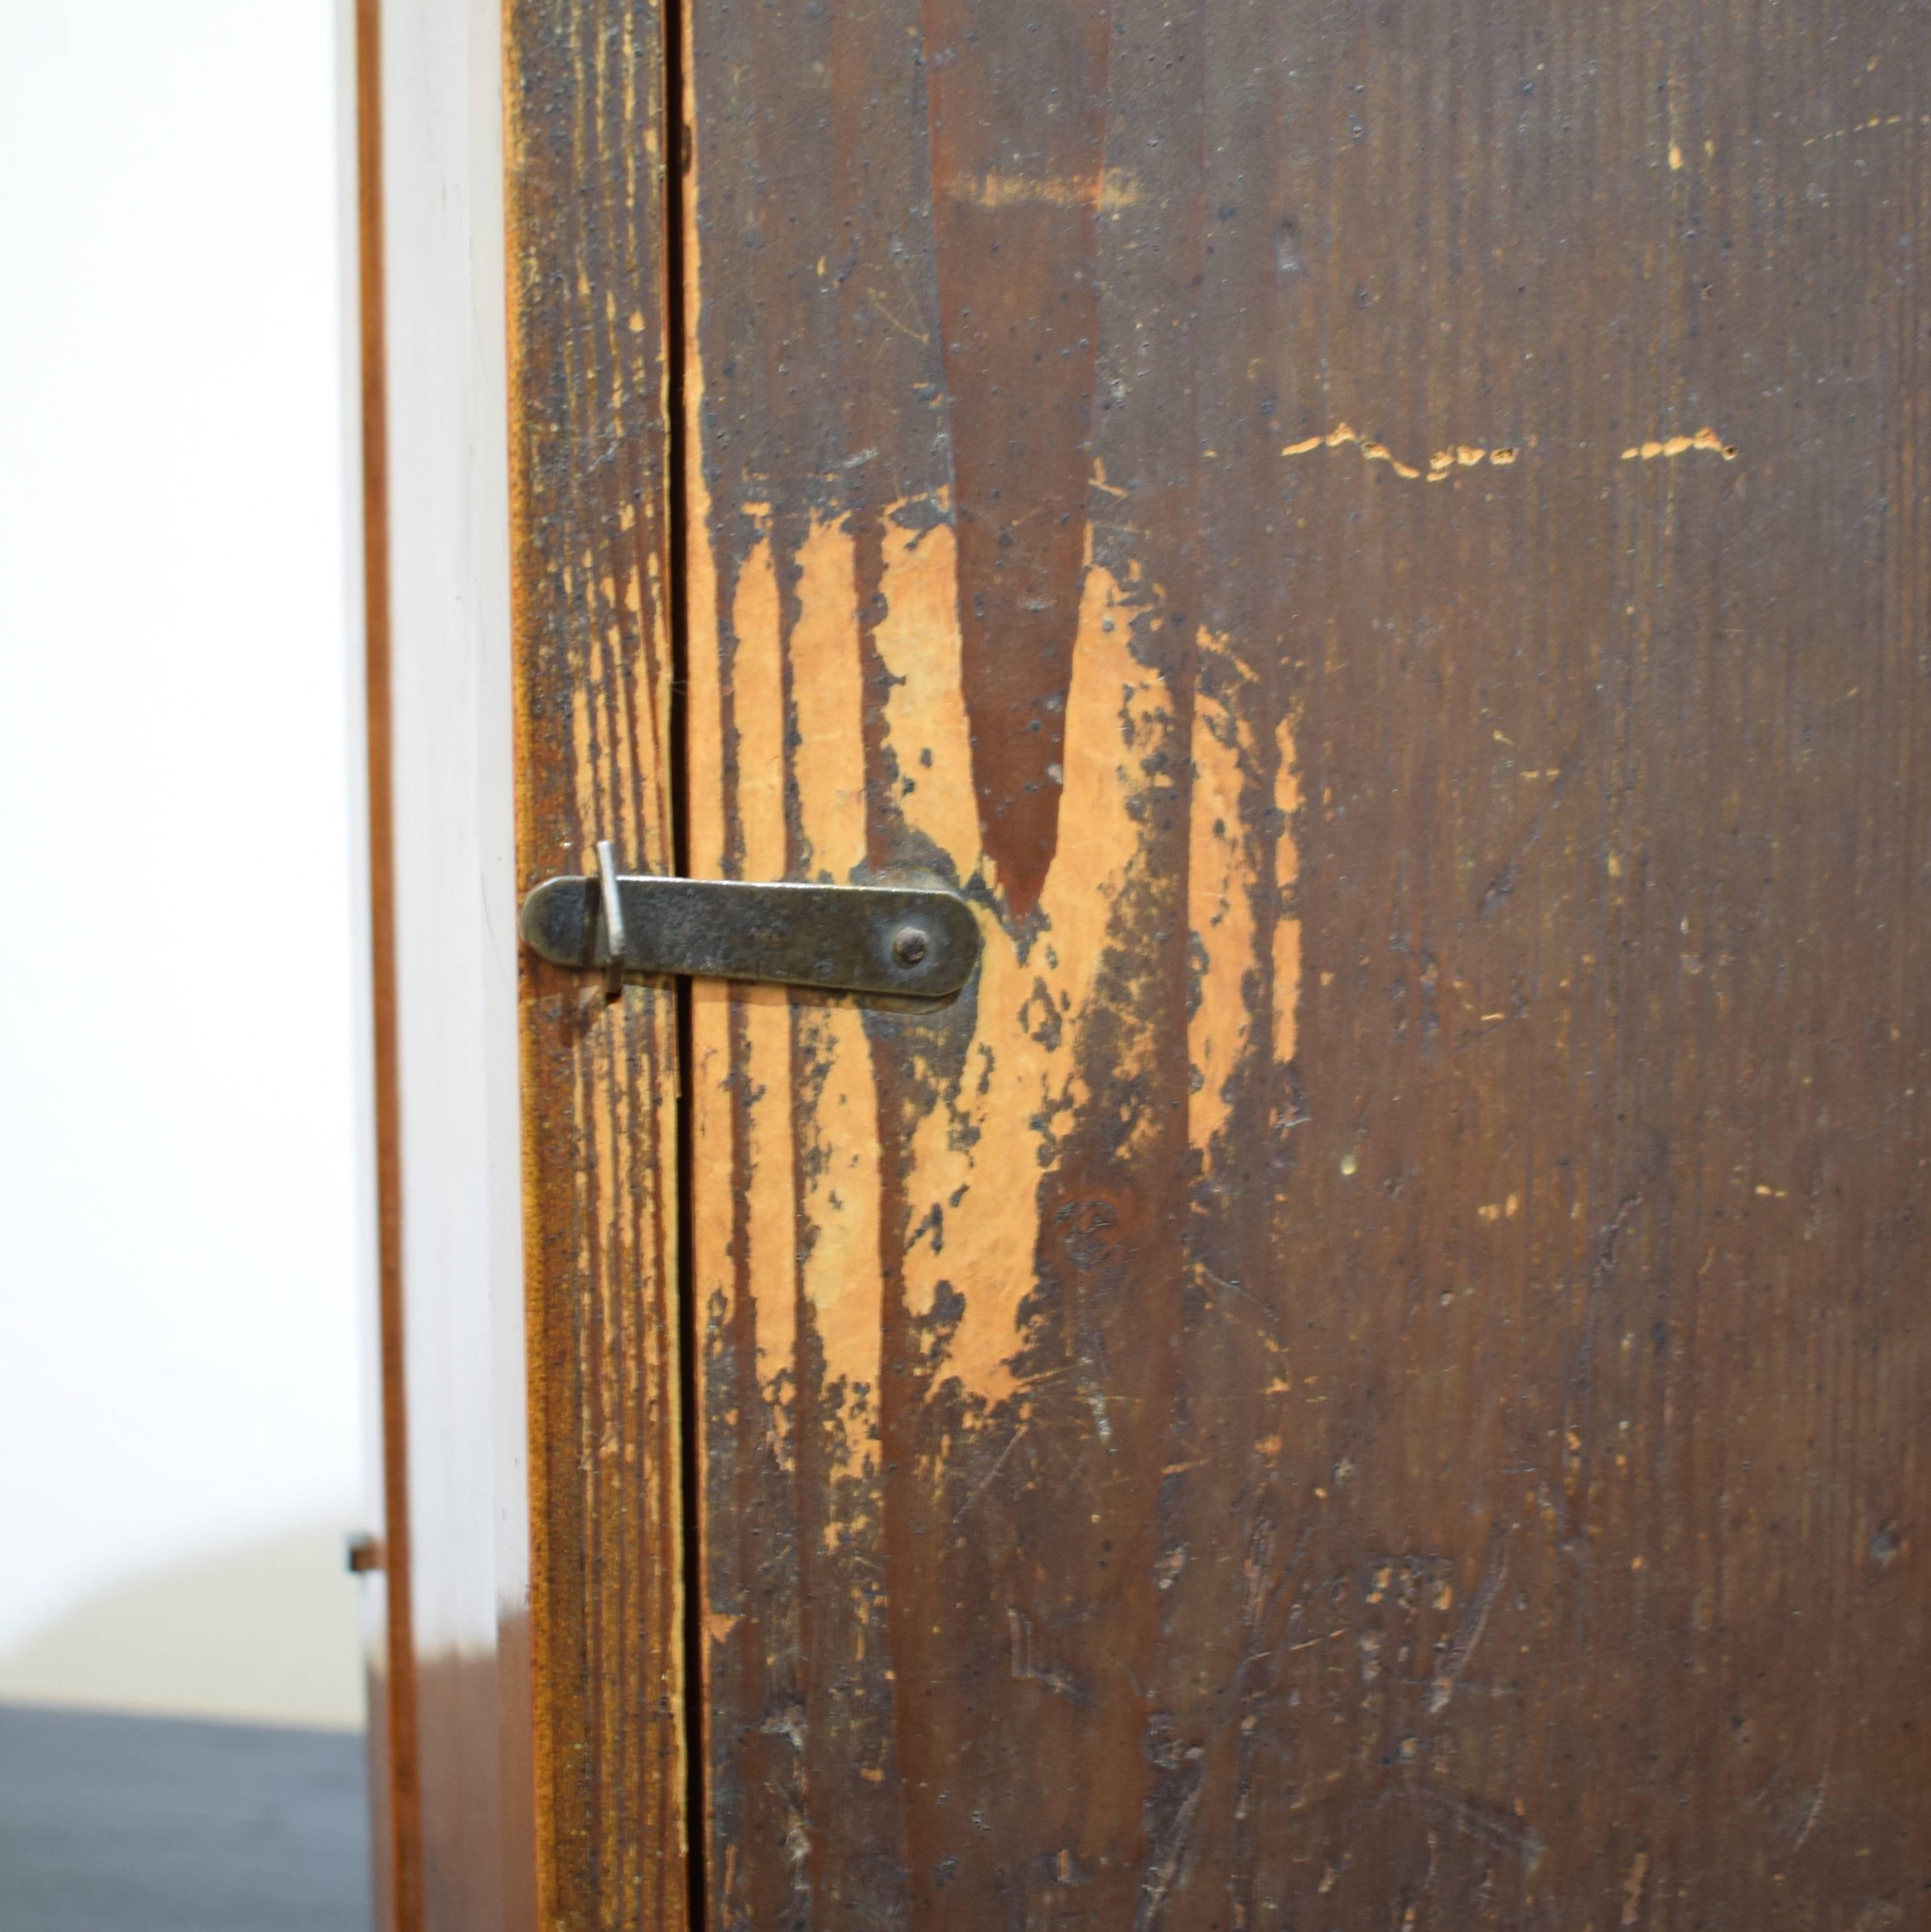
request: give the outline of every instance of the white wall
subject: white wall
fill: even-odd
[[[155,1664],[152,1697],[128,1682],[127,1646],[100,1656],[92,1690],[116,1700],[353,1721],[357,1715],[353,1591],[335,1554],[360,1490],[347,731],[343,651],[334,28],[328,0],[0,0],[0,1694],[92,1695],[86,1661],[36,1681],[32,1659],[162,1571],[212,1576],[230,1612],[252,1564],[280,1580],[221,1636],[229,1686]],[[323,1679],[290,1678],[290,1588],[315,1618],[300,1640]],[[271,1553],[302,1547],[302,1582]]]

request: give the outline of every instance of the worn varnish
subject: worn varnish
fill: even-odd
[[[530,1408],[530,1622],[539,1918],[546,1925],[677,1928],[686,1923],[678,1345],[676,1310],[676,1024],[671,988],[632,985],[612,1004],[598,981],[548,967],[523,958],[523,1087]],[[518,869],[524,884],[590,865],[595,840],[608,836],[637,869],[671,870],[673,861],[663,206],[664,56],[658,10],[624,0],[513,0],[505,15],[514,603],[516,633]]]
[[[938,1013],[704,986],[692,1023],[707,1896],[719,1928],[1883,1926],[1918,1923],[1931,1878],[1921,1535],[1927,1498],[1926,794],[1926,18],[1923,8],[1458,6],[788,0],[686,10],[684,240],[692,869],[745,877],[939,877],[972,896],[987,944],[976,987]],[[554,1748],[658,1762],[639,1710],[668,1592],[648,1554],[665,1447],[656,1128],[669,1052],[659,1003],[532,972],[533,1157],[548,1162],[549,1570],[603,1560],[584,1620],[551,1639]],[[632,124],[593,117],[551,130],[524,228],[528,728],[582,748],[526,818],[533,869],[578,852],[593,815],[660,852],[663,807],[618,777],[653,722],[661,533],[647,521],[653,309],[625,333],[651,229],[625,199]],[[581,1811],[581,1854],[629,1841]]]

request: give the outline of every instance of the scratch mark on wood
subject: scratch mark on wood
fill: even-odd
[[[1529,826],[1500,869],[1492,876],[1477,902],[1476,913],[1479,918],[1489,917],[1512,893],[1519,878],[1521,869],[1541,839],[1551,817],[1563,800],[1575,752],[1564,758],[1553,782],[1545,793]]]
[[[1679,434],[1661,440],[1651,440],[1624,449],[1620,459],[1624,461],[1645,461],[1674,458],[1698,450],[1717,454],[1726,462],[1736,460],[1739,452],[1735,446],[1726,442],[1707,425],[1691,435]]]
[[[1509,467],[1516,462],[1521,452],[1515,447],[1452,444],[1429,455],[1425,470],[1396,458],[1385,444],[1364,434],[1344,421],[1327,434],[1309,437],[1282,448],[1283,457],[1296,458],[1321,448],[1356,448],[1365,464],[1386,463],[1399,478],[1435,483],[1448,480],[1459,469],[1470,469],[1486,463],[1496,467]]]
[[[1650,1861],[1647,1852],[1638,1852],[1635,1856],[1623,1883],[1623,1896],[1620,1923],[1626,1927],[1637,1924],[1641,1914],[1641,1899]]]
[[[1011,1649],[1011,1673],[1014,1680],[1037,1682],[1079,1708],[1089,1708],[1095,1700],[1062,1666],[1040,1662],[1035,1652],[1032,1619],[1015,1606],[1008,1606],[1007,1612]]]
[[[990,1486],[1027,1431],[1028,1425],[1023,1424],[1016,1430],[985,1475],[960,1504],[952,1519],[955,1526]]]
[[[1065,208],[1086,208],[1110,214],[1133,206],[1140,200],[1140,184],[1131,172],[1117,167],[1107,167],[1097,175],[1081,178],[1048,178],[993,169],[954,183],[949,191],[956,198],[981,208],[991,210],[1033,204]]]
[[[1485,1630],[1495,1600],[1508,1572],[1508,1533],[1498,1526],[1491,1535],[1482,1576],[1464,1614],[1455,1640],[1433,1682],[1425,1707],[1432,1715],[1446,1708],[1452,1699],[1455,1685],[1467,1666]]]

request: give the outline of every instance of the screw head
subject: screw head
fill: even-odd
[[[891,942],[891,954],[898,964],[908,968],[915,966],[924,959],[928,951],[929,940],[926,933],[916,927],[908,926],[901,928],[895,934]]]

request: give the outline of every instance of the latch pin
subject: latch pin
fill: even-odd
[[[613,845],[608,839],[598,841],[596,848],[600,888],[599,901],[607,958],[605,969],[606,994],[613,1001],[620,996],[629,949]]]

